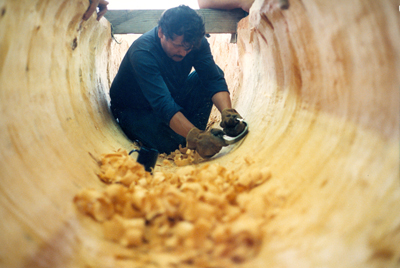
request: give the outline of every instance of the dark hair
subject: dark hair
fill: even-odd
[[[180,6],[166,10],[164,12],[159,20],[158,25],[161,29],[163,34],[169,39],[173,40],[175,35],[179,36],[183,35],[184,37],[183,42],[189,47],[196,47],[200,45],[200,40],[204,37],[205,33],[205,29],[203,20],[201,16],[194,10],[189,7],[184,5],[180,5]]]

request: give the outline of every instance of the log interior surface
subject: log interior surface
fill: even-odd
[[[216,163],[243,176],[268,167],[272,177],[247,195],[246,211],[248,219],[263,219],[263,225],[257,230],[263,237],[258,253],[244,263],[235,263],[230,267],[400,267],[399,95],[400,83],[400,18],[397,1],[348,0],[291,0],[289,10],[278,10],[274,1],[255,0],[248,17],[239,22],[237,44],[221,43],[210,38],[218,65],[223,69],[232,93],[234,106],[248,122],[251,131],[240,145],[227,148],[208,164]],[[0,176],[0,267],[135,267],[135,258],[144,255],[132,249],[121,248],[103,239],[100,230],[93,220],[77,212],[73,203],[74,196],[82,189],[89,188],[100,190],[106,187],[98,178],[100,155],[122,149],[129,150],[134,147],[117,126],[108,109],[108,91],[124,50],[111,39],[111,26],[105,18],[97,22],[94,15],[86,22],[81,19],[89,4],[87,0],[1,0],[0,5]],[[147,267],[166,267],[170,255],[149,256]]]

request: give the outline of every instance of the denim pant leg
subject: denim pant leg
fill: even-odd
[[[178,149],[180,144],[184,147],[186,143],[185,138],[176,133],[162,120],[151,110],[137,110],[131,109],[129,110],[125,110],[119,113],[119,123],[122,129],[129,139],[133,141],[139,140],[144,146],[156,149],[161,153],[166,153],[168,154]]]
[[[189,75],[187,79],[181,95],[175,99],[178,105],[179,105],[183,108],[182,112],[189,121],[198,128],[204,131],[207,125],[213,104],[210,96],[206,89],[201,82],[196,70]]]

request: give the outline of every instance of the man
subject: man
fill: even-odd
[[[112,113],[127,136],[132,140],[138,140],[146,146],[156,149],[162,153],[170,153],[182,145],[195,150],[204,158],[211,157],[220,151],[225,144],[219,130],[205,131],[213,103],[222,113],[222,120],[221,125],[226,133],[232,136],[238,135],[244,128],[244,124],[236,119],[242,117],[232,108],[229,92],[222,71],[216,65],[213,59],[208,42],[204,37],[205,33],[203,20],[194,10],[186,6],[182,5],[167,10],[162,14],[157,27],[144,34],[133,43],[122,61],[118,72],[112,84],[110,91]],[[193,66],[195,71],[191,72]]]
[[[199,7],[204,9],[208,8],[215,9],[233,9],[240,8],[247,12],[249,12],[250,9],[253,4],[254,0],[198,0],[198,3]],[[275,2],[278,6],[280,9],[284,10],[289,8],[289,0],[280,0],[276,1],[270,1],[270,5],[271,4]]]

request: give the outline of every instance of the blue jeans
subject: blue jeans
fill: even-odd
[[[153,110],[149,109],[130,109],[120,110],[116,107],[112,107],[113,114],[124,132],[131,141],[140,141],[144,146],[156,149],[161,153],[169,153],[175,151],[181,144],[184,148],[186,144],[186,139],[173,131],[166,122],[157,116]],[[184,88],[182,88],[182,94],[175,99],[176,103],[183,108],[182,112],[187,119],[195,126],[204,131],[207,125],[213,104],[196,72],[194,70],[187,78]]]

